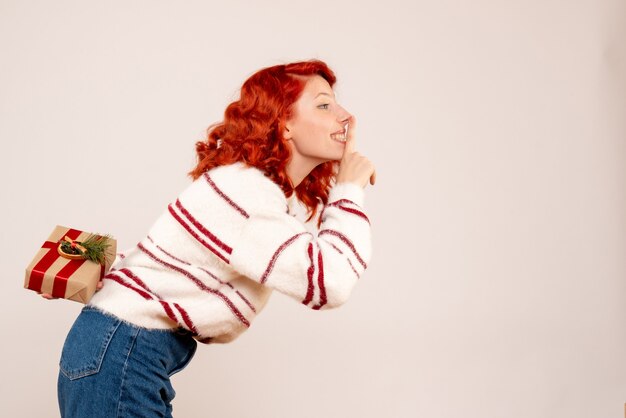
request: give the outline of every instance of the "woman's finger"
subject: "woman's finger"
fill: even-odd
[[[343,153],[343,157],[347,156],[354,152],[355,146],[355,140],[354,131],[355,133],[356,120],[354,116],[352,116],[348,119],[348,123],[346,127],[347,131],[346,141]]]

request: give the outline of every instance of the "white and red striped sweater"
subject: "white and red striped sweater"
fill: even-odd
[[[89,304],[129,322],[143,327],[163,329],[183,327],[193,332],[199,341],[225,343],[233,340],[249,327],[255,316],[263,309],[273,288],[313,309],[334,308],[344,303],[367,266],[371,255],[371,234],[369,220],[363,209],[364,189],[355,183],[339,183],[330,190],[328,203],[322,211],[322,224],[316,236],[308,231],[303,223],[290,214],[286,197],[280,188],[260,170],[240,163],[211,169],[189,185],[152,226],[147,237],[125,254],[120,254],[105,278],[103,288],[93,296]]]

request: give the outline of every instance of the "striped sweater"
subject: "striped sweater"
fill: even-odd
[[[371,253],[371,233],[369,220],[363,209],[364,189],[355,183],[338,183],[330,190],[328,203],[320,214],[322,221],[320,229],[313,234],[289,212],[288,202],[280,187],[256,168],[239,163],[211,169],[191,183],[152,225],[147,236],[126,253],[118,255],[109,273],[105,276],[103,288],[93,296],[89,304],[131,323],[148,328],[167,329],[182,327],[192,332],[198,341],[223,343],[232,341],[248,328],[255,317],[263,308],[274,288],[314,310],[334,308],[344,303],[367,266]]]

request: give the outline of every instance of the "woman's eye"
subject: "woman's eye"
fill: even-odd
[[[318,106],[318,108],[323,109],[327,109],[329,108],[329,104],[322,104]]]

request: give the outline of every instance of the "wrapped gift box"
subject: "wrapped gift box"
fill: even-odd
[[[92,234],[78,230],[57,225],[26,269],[24,287],[33,291],[50,294],[56,297],[72,300],[86,304],[95,292],[97,284],[108,270],[115,258],[116,240],[107,237],[109,246],[105,252],[106,262],[102,264],[81,258],[66,258],[73,256],[64,254],[58,249],[62,241],[73,240],[79,242],[86,240]]]

